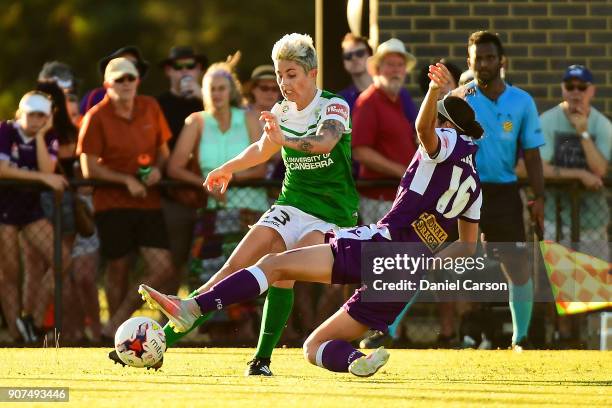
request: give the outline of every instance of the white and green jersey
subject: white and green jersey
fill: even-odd
[[[317,90],[316,96],[307,107],[299,111],[295,103],[286,100],[276,103],[271,112],[276,115],[281,129],[286,136],[297,137],[313,136],[322,122],[328,119],[337,120],[343,124],[346,131],[330,153],[324,154],[310,154],[285,147],[281,151],[286,170],[281,192],[275,204],[293,206],[324,221],[343,227],[353,226],[357,223],[358,196],[352,175],[351,150],[351,128],[349,106],[345,100],[334,94],[323,90]]]

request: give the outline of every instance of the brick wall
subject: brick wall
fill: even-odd
[[[566,67],[575,63],[583,64],[593,71],[597,88],[594,105],[608,116],[612,116],[612,1],[515,1],[492,0],[487,1],[379,0],[379,19],[380,41],[395,37],[404,41],[407,47],[418,59],[417,67],[411,74],[408,87],[413,95],[418,98],[422,97],[417,78],[419,69],[437,58],[445,57],[463,69],[467,69],[466,56],[466,44],[470,33],[482,29],[497,32],[503,41],[509,61],[507,77],[512,83],[528,91],[534,97],[541,112],[559,103],[561,75]]]

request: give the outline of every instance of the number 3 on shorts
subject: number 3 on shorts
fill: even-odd
[[[284,226],[291,220],[289,214],[285,211],[281,209],[279,210],[274,206],[272,206],[268,211],[264,217],[264,219],[271,219],[283,225]]]
[[[465,208],[470,198],[469,190],[476,191],[476,183],[474,179],[471,175],[460,184],[459,185],[460,178],[464,170],[458,166],[454,166],[449,188],[440,198],[437,203],[436,208],[438,212],[442,213],[445,218],[453,218],[460,214]],[[445,213],[444,212],[453,196],[455,197],[449,211]]]

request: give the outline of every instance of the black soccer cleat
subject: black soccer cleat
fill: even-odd
[[[391,347],[394,341],[392,337],[388,334],[377,330],[374,334],[362,340],[359,345],[361,349],[377,349],[382,346],[383,347]]]
[[[108,353],[108,358],[114,362],[116,364],[120,364],[124,368],[127,364],[124,363],[119,357],[115,349]],[[153,369],[156,371],[160,369],[162,367],[163,363],[163,357],[158,363],[152,366],[148,367],[147,368],[146,366],[147,370]]]
[[[246,376],[274,376],[269,367],[271,362],[271,359],[257,358],[257,357],[247,363],[249,367],[248,368],[245,373]]]
[[[117,350],[112,350],[112,351],[108,353],[108,358],[114,362],[115,364],[119,364],[123,367],[127,366],[126,365],[119,357],[116,351]]]
[[[146,366],[147,370],[154,369],[156,371],[158,371],[163,365],[163,356],[162,358],[159,362],[152,366],[147,367]]]

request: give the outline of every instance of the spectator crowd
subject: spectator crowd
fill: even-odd
[[[0,179],[39,181],[47,187],[42,190],[15,184],[0,189],[0,312],[10,342],[36,344],[53,325],[53,307],[62,307],[65,342],[101,344],[110,342],[118,326],[142,305],[135,286],[141,282],[174,294],[186,285],[191,292],[223,268],[241,239],[273,203],[277,190],[255,186],[231,187],[226,191],[205,192],[202,186],[207,174],[259,140],[265,124],[259,116],[283,99],[274,65],[257,66],[244,84],[235,75],[241,53],[230,55],[227,60],[209,64],[208,58],[190,46],[174,46],[157,66],[168,78],[168,89],[156,98],[138,93],[151,65],[136,46],[125,46],[100,59],[101,86],[84,92],[70,66],[56,60],[45,63],[31,91],[22,96],[14,118],[0,122]],[[530,208],[535,228],[544,231],[545,238],[571,245],[571,202],[562,188],[544,188],[544,178],[576,180],[584,190],[578,198],[580,251],[609,261],[608,227],[610,214],[604,189],[612,150],[612,122],[591,104],[598,80],[585,65],[572,65],[558,75],[562,98],[557,106],[538,115],[531,95],[512,84],[502,44],[494,34],[480,31],[471,35],[467,50],[469,70],[463,70],[440,57],[454,77],[454,85],[442,93],[458,95],[470,103],[485,131],[475,163],[483,183],[482,231],[489,242],[526,242],[523,218],[527,200],[517,184],[517,176],[528,178],[533,203]],[[337,47],[352,84],[337,92],[350,106],[353,170],[355,180],[400,180],[417,150],[415,123],[419,104],[405,87],[408,74],[417,66],[417,57],[408,52],[402,40],[391,38],[373,50],[368,40],[348,33]],[[533,282],[519,244],[513,253],[501,253],[500,262],[511,286],[510,301],[515,344],[527,337],[533,308]],[[287,337],[297,337],[310,331],[342,303],[346,294],[340,288],[297,284],[294,317],[288,321]],[[396,187],[370,185],[359,188],[359,224],[374,224],[392,207]],[[259,314],[257,303],[231,307],[212,321],[220,326],[232,321],[245,338],[255,338],[254,316]],[[438,306],[440,330],[436,341],[442,348],[460,342],[458,321],[465,308],[443,303]],[[52,215],[56,204],[61,207],[63,305],[54,305],[53,234]],[[265,163],[233,175],[237,182],[283,179],[285,169],[280,152]],[[386,335],[378,332],[362,346],[398,339],[405,309]],[[572,323],[565,319],[558,322],[560,338],[572,337]],[[427,93],[427,64],[420,73],[422,94]],[[159,187],[162,178],[182,181],[178,187]],[[97,282],[103,282],[105,304],[101,304]],[[84,178],[105,183],[70,183]]]

